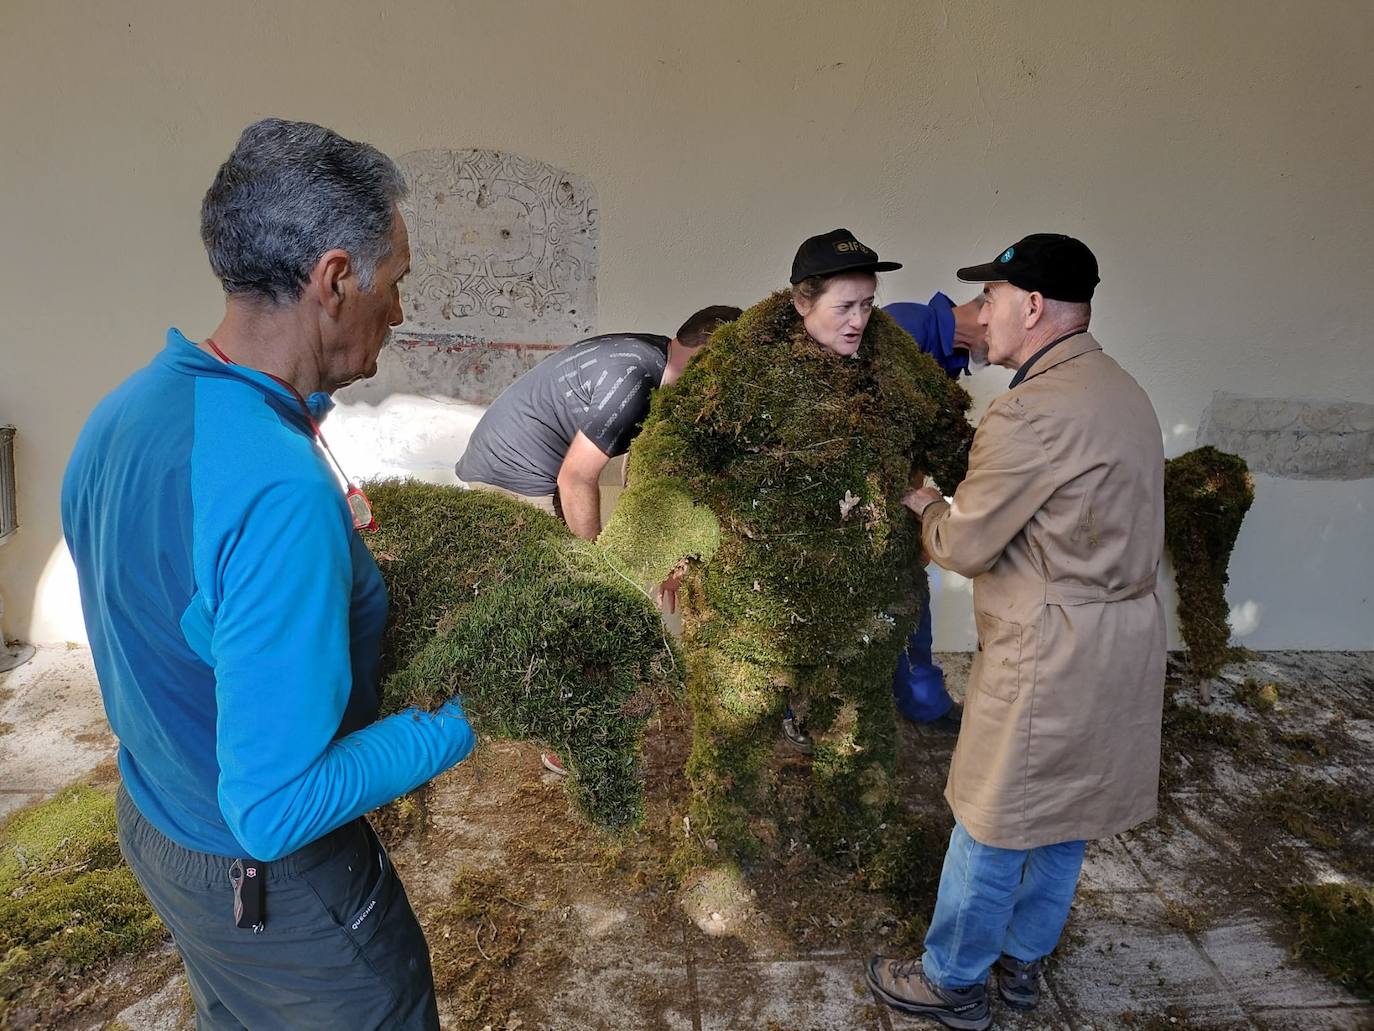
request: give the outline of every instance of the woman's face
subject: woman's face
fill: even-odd
[[[812,301],[794,296],[794,305],[801,316],[808,334],[821,346],[841,357],[850,357],[858,351],[864,331],[873,309],[877,280],[874,274],[867,272],[839,274],[828,281],[822,293]]]

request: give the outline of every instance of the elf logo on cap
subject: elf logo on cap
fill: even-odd
[[[1014,247],[1009,247],[1000,257],[1000,263],[1009,263],[1012,259],[1014,255]]]
[[[837,252],[845,254],[852,253],[872,253],[867,247],[857,241],[845,241],[836,243],[835,248]]]

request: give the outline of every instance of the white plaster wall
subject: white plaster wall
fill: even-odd
[[[666,330],[703,303],[749,303],[783,282],[798,240],[842,224],[907,268],[884,279],[884,300],[924,299],[938,287],[957,294],[952,268],[988,258],[1027,231],[1079,234],[1097,250],[1103,273],[1095,323],[1099,337],[1155,399],[1171,455],[1187,449],[1212,391],[1364,401],[1374,394],[1367,270],[1374,268],[1374,5],[1358,0],[1278,4],[1177,0],[1128,5],[1045,0],[1032,4],[882,0],[849,3],[620,0],[565,6],[517,0],[215,4],[185,0],[4,0],[0,15],[0,420],[17,423],[22,529],[0,552],[7,632],[41,641],[83,636],[59,542],[57,495],[63,464],[85,415],[100,396],[158,349],[168,323],[199,336],[215,326],[221,302],[197,239],[199,198],[244,123],[267,113],[319,121],[397,154],[426,147],[490,147],[534,156],[592,179],[601,207],[600,328]],[[1300,483],[1264,478],[1233,562],[1232,599],[1252,647],[1374,648],[1374,548],[1368,547],[1374,481]],[[966,588],[946,574],[938,600],[937,645],[959,649],[972,641]],[[981,403],[1004,386],[1009,374],[992,369],[973,384]]]

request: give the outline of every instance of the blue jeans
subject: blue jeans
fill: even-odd
[[[1005,953],[1025,963],[1043,958],[1054,949],[1065,925],[1084,858],[1086,841],[1069,841],[1026,850],[1013,850],[987,846],[976,841],[956,822],[944,862],[935,910],[926,936],[922,968],[932,982],[948,990],[983,984],[999,955]]]

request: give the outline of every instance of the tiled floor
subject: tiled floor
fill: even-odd
[[[1181,815],[1166,833],[1153,824],[1091,846],[1065,945],[1046,977],[1048,990],[1038,1011],[1027,1016],[995,1004],[996,1026],[1015,1029],[1165,1028],[1354,1029],[1374,1027],[1374,1008],[1289,959],[1262,913],[1212,912],[1193,929],[1170,915],[1204,906],[1204,876],[1238,846],[1189,799],[1202,799],[1198,785],[1184,785],[1175,797]],[[863,984],[864,956],[823,951],[784,958],[762,954],[720,960],[683,942],[680,949],[636,949],[634,915],[621,900],[589,897],[574,905],[572,917],[597,930],[588,947],[567,958],[572,978],[553,995],[557,1022],[517,1023],[519,1028],[703,1031],[844,1031],[848,1029],[900,1029],[930,1026],[878,1006]],[[105,726],[89,654],[86,650],[41,650],[32,662],[0,678],[0,770],[0,814],[51,793],[110,754],[114,743]],[[1374,653],[1267,653],[1226,676],[1256,676],[1278,684],[1281,694],[1297,683],[1330,691],[1330,706],[1345,710],[1343,727],[1358,747],[1341,764],[1367,779],[1374,767]],[[134,1031],[171,1031],[183,1026],[182,995],[176,984],[124,1012],[123,1024]],[[903,752],[921,782],[939,782],[950,743],[907,727]],[[967,656],[941,656],[956,692],[966,674]]]

